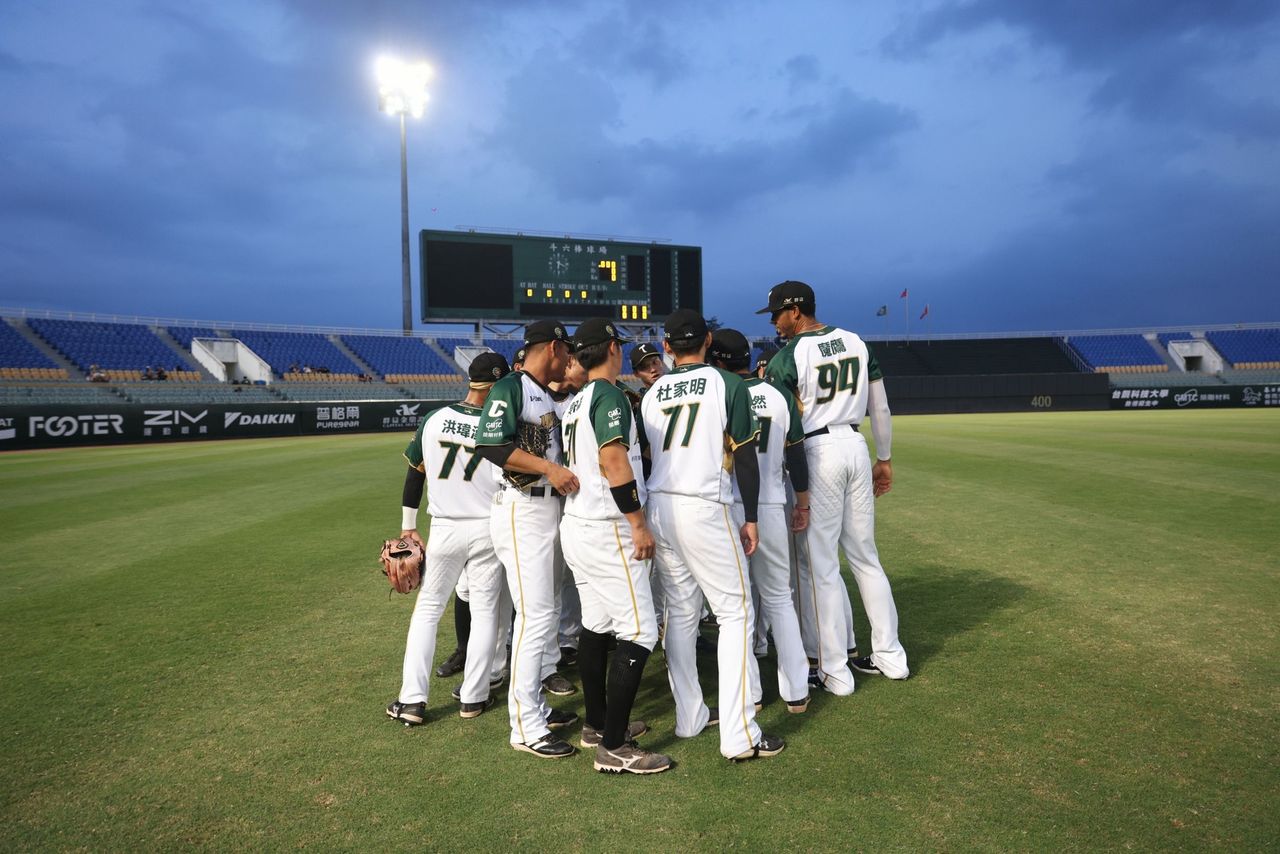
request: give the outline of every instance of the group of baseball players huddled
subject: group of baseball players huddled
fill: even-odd
[[[424,722],[438,626],[453,593],[460,646],[436,673],[464,673],[456,697],[462,718],[475,718],[495,703],[494,692],[507,678],[511,747],[547,759],[577,752],[560,734],[580,720],[576,713],[550,707],[546,696],[577,693],[558,669],[576,662],[584,701],[580,745],[594,750],[595,770],[653,774],[672,768],[672,758],[639,746],[647,725],[630,717],[646,662],[661,639],[676,711],[675,736],[688,738],[718,725],[721,753],[731,761],[773,756],[785,749],[783,738],[762,732],[755,719],[763,699],[758,658],[774,643],[779,696],[789,713],[805,713],[813,689],[846,696],[855,690],[853,671],[901,680],[910,675],[890,586],[874,542],[874,499],[891,489],[891,421],[879,367],[859,335],[817,321],[813,289],[789,280],[771,288],[764,310],[786,346],[755,366],[747,337],[731,328],[711,331],[699,312],[678,309],[665,320],[662,352],[648,342],[631,348],[631,367],[645,387],[639,394],[621,383],[626,342],[610,319],[587,319],[571,335],[556,321],[531,322],[511,368],[500,354],[483,352],[469,364],[469,394],[425,417],[408,447],[401,538],[424,548],[420,589],[410,622],[400,692],[385,713],[409,726]],[[701,625],[712,619],[717,627],[718,704],[705,703],[697,668]],[[839,568],[841,549],[854,575],[871,630],[870,655],[857,655],[850,599]],[[428,544],[416,532],[424,487],[430,523]],[[869,417],[877,458],[874,464],[858,426]]]

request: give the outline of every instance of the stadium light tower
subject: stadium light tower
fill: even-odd
[[[379,107],[382,112],[399,117],[400,131],[401,210],[402,216],[402,290],[403,330],[406,335],[411,334],[413,326],[411,298],[410,245],[409,239],[406,136],[406,116],[422,117],[428,98],[426,84],[433,70],[424,62],[408,63],[392,57],[378,58],[376,67],[379,89]]]

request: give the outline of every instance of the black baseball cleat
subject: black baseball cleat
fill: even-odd
[[[553,730],[560,729],[573,725],[578,722],[579,716],[575,713],[569,711],[552,709],[547,718],[547,726]]]
[[[495,701],[495,697],[491,695],[483,701],[475,703],[461,703],[459,713],[461,718],[466,719],[471,719],[479,716],[494,705]]]
[[[811,666],[808,672],[808,676],[807,680],[808,684],[811,689],[818,689],[822,688],[822,682],[816,666]]]
[[[442,678],[447,678],[462,672],[464,670],[466,655],[466,649],[459,648],[454,650],[448,658],[438,666],[435,672],[437,677]]]
[[[739,762],[756,758],[771,757],[776,755],[785,749],[785,742],[781,737],[762,734],[759,741],[751,748],[733,757],[729,757],[730,761]]]
[[[577,688],[567,679],[558,673],[553,673],[542,681],[542,686],[546,692],[558,696],[569,696],[577,692]]]
[[[561,656],[557,666],[563,668],[574,666],[577,663],[578,655],[577,649],[572,647],[560,647]]]
[[[414,726],[421,725],[425,719],[425,702],[407,704],[401,703],[398,699],[391,702],[386,708],[387,717],[403,722],[405,726]]]
[[[871,675],[883,675],[882,671],[872,662],[871,656],[849,659],[849,665],[855,670],[864,674]]]
[[[550,733],[542,738],[530,743],[515,743],[511,746],[517,750],[526,752],[542,758],[562,758],[573,755],[577,750],[571,744],[560,738],[554,733]]]
[[[603,731],[594,728],[584,722],[580,738],[580,743],[583,748],[593,748],[599,746],[603,740]],[[626,733],[626,741],[632,741],[649,731],[645,721],[636,720],[629,723]]]
[[[810,703],[810,696],[805,696],[803,699],[794,701],[789,700],[785,701],[788,713],[795,714],[801,714],[807,711]]]
[[[718,707],[708,707],[709,711],[709,718],[705,726],[717,726],[719,723],[719,711]]]

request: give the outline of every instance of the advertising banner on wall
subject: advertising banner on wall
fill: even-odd
[[[1240,407],[1280,407],[1280,384],[1258,384],[1247,386],[1228,386],[1222,385],[1161,387],[1123,388],[1113,389],[1111,393],[1111,408],[1116,409],[1174,409]]]
[[[448,401],[401,400],[352,403],[287,403],[231,405],[155,405],[133,404],[107,405],[29,405],[0,407],[0,451],[30,448],[165,441],[316,435],[365,432],[411,432],[422,418]]]

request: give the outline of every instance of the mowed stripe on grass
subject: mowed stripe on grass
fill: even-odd
[[[767,659],[764,729],[787,736],[789,748],[777,758],[733,767],[719,757],[714,733],[678,740],[660,653],[651,660],[636,710],[654,729],[642,742],[677,758],[674,771],[641,781],[593,774],[587,756],[549,763],[509,750],[503,705],[471,722],[458,719],[447,681],[434,681],[427,726],[406,731],[381,715],[396,689],[412,597],[389,597],[375,568],[378,542],[397,525],[404,434],[80,449],[0,455],[1,749],[4,847],[322,847],[753,848],[1265,847],[1275,842],[1278,584],[1273,542],[1280,481],[1280,416],[1272,411],[943,416],[895,420],[895,489],[878,503],[879,543],[894,586],[914,676],[903,684],[862,678],[853,698],[816,697],[809,715],[789,717],[777,700]],[[714,662],[702,660],[708,696],[714,698]],[[448,616],[437,658],[453,649]],[[859,641],[869,643],[854,589]],[[555,702],[581,713],[580,695]]]

